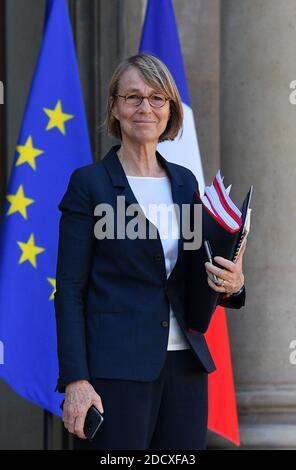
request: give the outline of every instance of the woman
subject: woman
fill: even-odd
[[[183,241],[179,233],[177,210],[171,212],[170,220],[159,217],[149,209],[151,204],[170,206],[174,202],[178,207],[190,203],[198,182],[192,172],[182,166],[168,162],[156,151],[157,143],[168,139],[173,140],[181,129],[183,117],[180,97],[173,79],[165,65],[157,58],[147,54],[139,54],[124,61],[117,67],[110,82],[106,122],[109,133],[120,140],[122,144],[112,147],[102,161],[75,170],[71,176],[67,190],[59,206],[61,212],[55,303],[60,374],[56,390],[65,393],[63,420],[66,428],[75,435],[75,447],[84,449],[204,449],[206,445],[207,417],[207,374],[215,369],[203,335],[210,319],[197,332],[186,321],[186,312],[195,307],[198,316],[198,299],[194,299],[194,270],[188,260],[191,255],[184,256]],[[220,268],[205,263],[209,287],[225,295],[222,305],[239,308],[244,304],[245,294],[242,267],[242,254],[236,263],[220,258]],[[83,430],[85,415],[93,403],[105,418],[92,443],[86,442]],[[146,230],[144,237],[133,235],[134,224],[131,209],[140,204],[138,223]],[[221,285],[216,285],[212,280],[212,273],[221,279]],[[147,236],[147,229],[154,231],[154,237]],[[123,237],[122,229],[128,229]]]

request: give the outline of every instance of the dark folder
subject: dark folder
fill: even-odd
[[[208,284],[205,266],[205,262],[208,261],[206,250],[204,246],[204,240],[209,240],[212,250],[212,257],[221,256],[234,262],[240,246],[244,238],[243,233],[250,204],[252,194],[253,186],[251,186],[241,206],[242,220],[241,228],[236,232],[232,233],[220,225],[202,205],[202,242],[201,247],[197,250],[188,250],[186,255],[189,261],[191,276],[189,289],[187,290],[189,297],[189,307],[187,311],[187,322],[188,326],[198,331],[205,332],[209,325],[213,313],[225,294],[216,293]],[[193,204],[202,204],[199,195],[195,192]],[[213,264],[218,265],[213,259]]]

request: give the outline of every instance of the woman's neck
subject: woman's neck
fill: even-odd
[[[155,177],[166,176],[166,171],[162,168],[157,159],[156,154],[156,145],[152,144],[148,145],[130,145],[126,143],[122,143],[120,148],[117,152],[118,157],[126,174],[130,176],[149,176]]]

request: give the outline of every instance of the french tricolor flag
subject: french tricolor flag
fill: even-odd
[[[184,119],[183,134],[179,140],[162,142],[158,146],[158,150],[167,160],[188,167],[195,175],[199,184],[200,193],[203,194],[205,186],[196,130],[193,113],[190,102],[176,21],[171,0],[148,0],[140,47],[140,52],[150,53],[161,59],[169,69],[175,80],[183,103]],[[216,365],[217,370],[209,375],[209,409],[208,428],[235,443],[239,446],[239,434],[235,394],[225,308],[218,306],[214,314],[209,329],[206,335],[208,345]]]

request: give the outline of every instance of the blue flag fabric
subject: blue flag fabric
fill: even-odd
[[[139,49],[140,53],[149,53],[157,57],[164,62],[170,71],[177,85],[182,101],[184,117],[183,124],[183,134],[173,141],[166,141],[159,144],[158,147],[159,152],[168,160],[174,163],[181,164],[191,170],[195,175],[198,181],[201,193],[203,193],[204,185],[204,178],[193,112],[191,107],[182,53],[172,0],[148,0]]]
[[[139,51],[142,53],[149,53],[156,56],[164,62],[170,71],[176,83],[183,103],[190,105],[190,101],[181,49],[173,6],[171,0],[148,0]]]
[[[92,162],[91,152],[72,33],[66,0],[48,0],[47,5],[43,39],[24,115],[0,226],[0,376],[20,395],[56,415],[62,414],[59,408],[62,397],[55,389],[58,373],[54,303],[55,280],[60,212],[57,207],[66,189],[70,176],[74,169]]]

